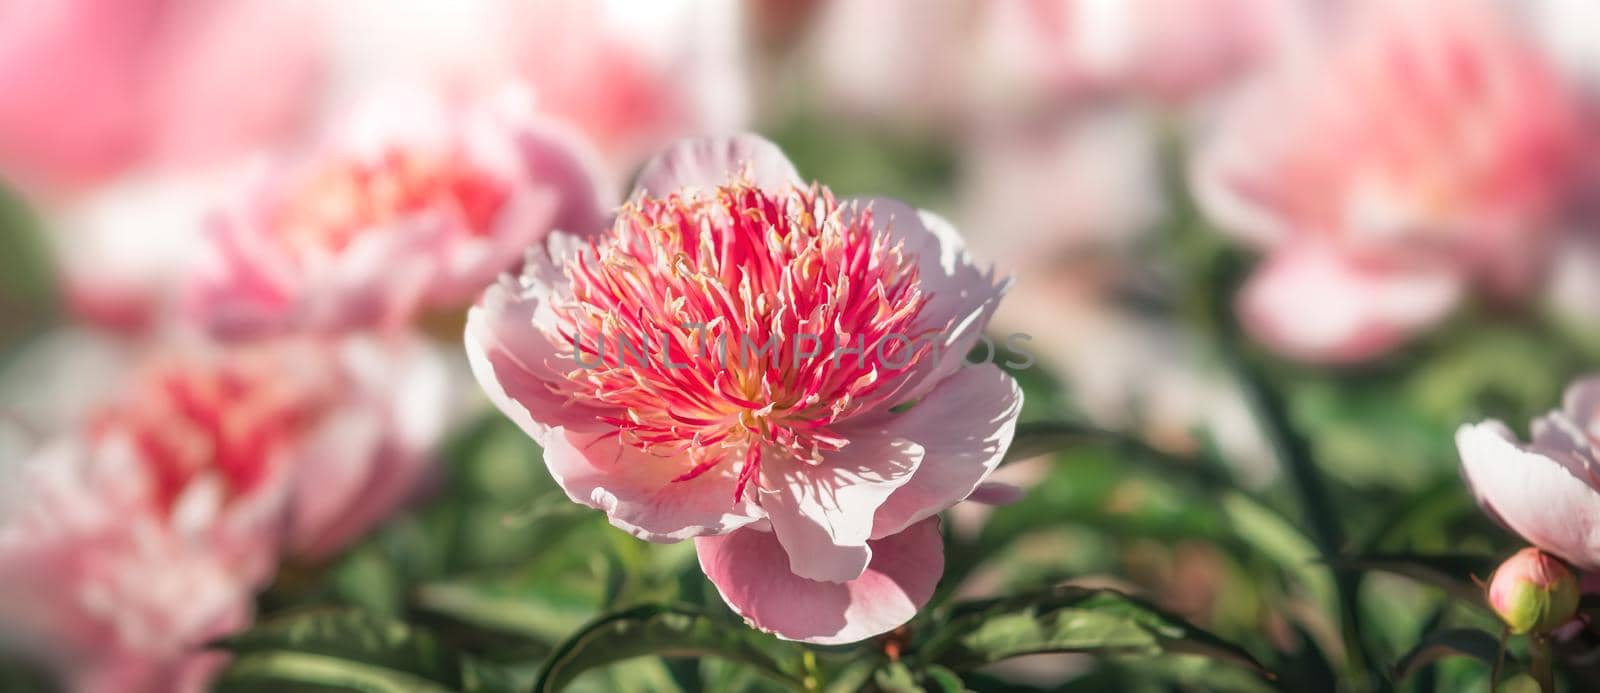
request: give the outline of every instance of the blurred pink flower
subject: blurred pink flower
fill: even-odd
[[[5,637],[57,667],[72,690],[116,692],[129,691],[203,690],[206,678],[222,663],[218,655],[200,651],[206,642],[248,623],[254,590],[271,578],[281,539],[291,480],[291,440],[300,425],[301,404],[281,381],[264,379],[251,363],[204,373],[182,364],[155,366],[127,396],[104,407],[82,431],[46,448],[14,470],[0,502],[0,625]]]
[[[1397,3],[1363,3],[1328,41],[1257,84],[1234,105],[1197,158],[1194,181],[1201,204],[1220,226],[1269,253],[1239,298],[1244,324],[1258,339],[1291,356],[1309,361],[1354,362],[1378,356],[1445,316],[1472,284],[1484,285],[1503,296],[1523,291],[1546,258],[1553,222],[1574,175],[1573,153],[1578,133],[1572,96],[1543,57],[1508,18],[1472,1],[1409,0]]]
[[[216,335],[229,338],[257,337],[295,330],[327,332],[404,326],[426,309],[449,310],[463,307],[499,273],[518,266],[523,249],[555,228],[590,228],[598,224],[609,194],[579,141],[532,114],[519,92],[467,106],[452,105],[421,93],[393,91],[371,100],[306,161],[268,173],[239,203],[219,213],[208,230],[206,255],[184,301],[186,314]]]
[[[56,1],[6,0],[0,3],[0,106],[0,168],[23,183],[60,188],[93,184],[138,164],[193,164],[211,161],[282,137],[302,122],[320,73],[321,49],[303,6],[274,0],[60,0]]]
[[[983,50],[995,73],[1026,85],[1034,95],[1076,96],[1100,93],[1143,94],[1165,101],[1183,101],[1225,84],[1276,51],[1309,3],[1301,0],[1002,0],[983,4],[981,39]]]
[[[1464,475],[1482,508],[1496,520],[1538,548],[1559,557],[1585,571],[1600,570],[1600,479],[1595,470],[1600,467],[1600,377],[1592,376],[1572,384],[1566,391],[1562,408],[1532,421],[1532,442],[1522,444],[1505,424],[1494,420],[1463,426],[1456,435]]]
[[[642,158],[679,137],[705,133],[731,132],[745,126],[750,114],[743,8],[733,1],[639,3],[613,2],[574,3],[561,0],[516,0],[506,3],[502,22],[495,28],[506,43],[513,74],[531,86],[540,111],[571,124],[602,151],[620,176],[632,172]]]
[[[891,199],[837,201],[825,187],[805,184],[775,145],[754,136],[682,141],[645,166],[633,198],[610,227],[581,240],[552,235],[547,254],[532,253],[521,277],[504,277],[469,314],[465,343],[474,372],[493,402],[544,447],[546,465],[573,500],[605,511],[613,524],[643,539],[666,542],[696,537],[703,567],[730,605],[755,625],[785,638],[825,643],[856,641],[901,625],[930,597],[942,559],[934,515],[966,497],[990,474],[1011,440],[1022,397],[1015,382],[992,364],[962,366],[1004,291],[991,274],[976,267],[947,222]],[[865,346],[862,358],[836,349]],[[624,350],[648,350],[642,359]]]

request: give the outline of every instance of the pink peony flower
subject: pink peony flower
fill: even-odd
[[[265,380],[253,363],[203,373],[177,366],[152,370],[130,396],[101,410],[86,429],[40,451],[15,470],[0,501],[0,635],[55,667],[72,691],[199,691],[222,662],[219,654],[202,652],[206,642],[249,623],[254,590],[270,580],[281,540],[292,475],[289,439],[300,425],[298,401],[279,380]]]
[[[1399,3],[1360,3],[1338,33],[1256,85],[1231,108],[1196,160],[1195,181],[1201,204],[1222,227],[1268,252],[1266,259],[1238,299],[1245,327],[1267,344],[1291,356],[1314,362],[1354,362],[1376,357],[1447,315],[1469,288],[1482,285],[1503,296],[1521,293],[1547,255],[1554,219],[1573,179],[1578,126],[1573,98],[1547,61],[1507,18],[1471,1],[1409,0]]]
[[[611,225],[579,240],[560,234],[532,253],[521,277],[504,277],[469,314],[465,342],[474,373],[492,401],[544,447],[547,468],[574,501],[605,511],[613,524],[645,540],[668,542],[695,537],[703,568],[730,606],[757,627],[790,639],[821,643],[850,642],[889,630],[909,620],[931,595],[943,558],[935,514],[970,495],[998,463],[1012,436],[1022,396],[1015,382],[992,364],[962,366],[1003,292],[991,273],[978,269],[947,222],[890,199],[838,201],[825,187],[804,183],[775,145],[753,136],[683,141],[645,166],[633,196]]]
[[[1574,383],[1565,394],[1563,408],[1532,421],[1532,442],[1522,444],[1502,422],[1492,420],[1463,426],[1456,436],[1463,474],[1481,506],[1492,517],[1530,543],[1584,571],[1600,570],[1600,477],[1595,474],[1600,465],[1600,377],[1590,377]]]
[[[299,5],[271,0],[135,0],[112,2],[93,0],[26,1],[0,1],[0,91],[7,95],[0,103],[0,166],[15,180],[54,187],[74,187],[98,182],[139,164],[194,164],[208,162],[281,138],[301,123],[320,72],[321,48],[307,24],[309,14]]]
[[[237,205],[217,216],[208,234],[207,257],[185,300],[186,312],[217,335],[229,338],[258,337],[296,329],[326,332],[405,325],[425,309],[461,309],[498,274],[519,264],[523,248],[555,228],[587,228],[597,224],[605,195],[578,142],[535,117],[517,93],[471,107],[454,107],[420,94],[396,92],[374,100],[307,161],[296,167],[272,172]]]
[[[459,378],[436,346],[419,338],[348,338],[329,343],[302,339],[269,341],[225,348],[175,338],[143,353],[115,340],[67,334],[48,341],[18,362],[36,374],[0,382],[6,413],[42,435],[62,435],[86,423],[104,427],[108,419],[124,429],[137,423],[154,438],[192,438],[189,429],[199,425],[182,415],[171,415],[176,388],[209,393],[218,389],[211,381],[240,382],[241,397],[210,402],[218,417],[252,414],[257,392],[272,384],[283,417],[295,423],[274,431],[274,445],[286,451],[291,472],[286,542],[288,553],[312,560],[324,558],[361,535],[427,486],[433,472],[433,450],[449,424]],[[60,389],[51,397],[19,396],[42,387]],[[205,451],[200,450],[189,466],[200,465]]]

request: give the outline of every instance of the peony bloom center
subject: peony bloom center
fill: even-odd
[[[738,182],[690,196],[642,197],[624,207],[613,226],[566,268],[571,298],[556,304],[561,334],[580,366],[554,389],[570,398],[604,410],[624,442],[656,455],[687,459],[681,481],[725,463],[741,464],[739,492],[756,473],[763,454],[783,454],[814,463],[846,443],[829,428],[854,412],[894,406],[897,377],[925,358],[931,347],[918,317],[928,298],[921,290],[916,263],[874,226],[872,209],[839,204],[825,187],[769,192]]]
[[[220,484],[223,497],[229,499],[250,494],[268,479],[285,444],[298,436],[317,407],[314,399],[252,364],[243,362],[212,369],[198,368],[175,362],[152,370],[137,386],[132,397],[99,413],[95,421],[98,435],[125,435],[141,456],[154,483],[155,505],[165,513],[172,513],[185,491],[196,481],[211,475]]]
[[[461,221],[460,226],[475,236],[489,236],[495,216],[510,196],[504,185],[459,157],[392,148],[373,160],[338,161],[321,169],[287,197],[277,226],[290,246],[304,250],[316,249],[338,253],[365,230],[380,227],[416,214],[435,211]]]

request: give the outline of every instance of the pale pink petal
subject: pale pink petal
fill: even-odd
[[[725,467],[714,469],[688,480],[674,481],[692,468],[686,459],[654,456],[620,442],[618,433],[582,434],[555,428],[543,441],[544,458],[552,476],[573,501],[604,511],[613,525],[641,539],[657,542],[673,542],[697,536],[726,533],[760,519],[759,509],[747,500],[735,498],[737,475]]]
[[[938,520],[932,517],[900,533],[870,542],[872,562],[859,577],[843,583],[813,581],[786,571],[785,550],[773,534],[747,529],[722,536],[700,537],[695,540],[701,567],[728,605],[754,627],[786,639],[825,645],[852,643],[887,632],[909,621],[931,597],[945,566]]]
[[[642,191],[651,196],[664,197],[678,191],[704,189],[730,183],[742,174],[748,174],[750,182],[765,190],[781,190],[789,186],[802,186],[803,181],[788,159],[775,144],[757,135],[743,134],[729,137],[712,137],[681,140],[647,163],[635,182],[635,192]]]
[[[1285,354],[1311,363],[1349,363],[1373,358],[1401,344],[1419,331],[1444,318],[1456,305],[1464,289],[1459,276],[1447,270],[1389,270],[1359,266],[1321,245],[1305,244],[1273,252],[1246,284],[1237,301],[1243,325],[1256,339]]]
[[[895,490],[877,510],[872,529],[874,539],[891,535],[968,497],[997,466],[1011,442],[1022,403],[1022,393],[1016,381],[991,363],[964,367],[945,380],[903,414],[893,415],[882,424],[889,435],[915,441],[925,450],[923,460],[907,483]]]
[[[903,245],[903,252],[918,259],[920,287],[928,299],[919,316],[920,327],[934,330],[938,347],[930,355],[938,357],[916,365],[903,377],[901,400],[917,398],[962,366],[967,355],[978,342],[1011,282],[998,278],[993,270],[980,268],[957,231],[948,221],[930,212],[917,210],[896,198],[853,198],[857,211],[871,207],[875,229]]]
[[[472,372],[489,399],[541,445],[550,429],[561,427],[573,431],[596,431],[608,428],[595,418],[602,413],[581,403],[570,402],[563,396],[552,392],[546,383],[564,381],[567,373],[580,367],[547,336],[553,328],[553,316],[534,293],[522,290],[516,280],[507,278],[487,290],[480,305],[469,310],[465,334],[465,347]],[[538,262],[541,258],[533,257],[529,262]]]
[[[348,537],[339,537],[325,544],[330,528],[337,524],[340,516],[373,500],[367,494],[374,475],[391,471],[382,469],[376,457],[382,448],[385,431],[379,412],[361,407],[352,407],[334,412],[311,433],[301,454],[289,511],[289,544],[294,552],[303,555],[322,554],[325,545],[339,543]]]
[[[517,133],[517,142],[527,174],[544,188],[552,191],[560,203],[550,229],[582,237],[603,231],[617,201],[618,190],[603,170],[599,157],[588,142],[559,124],[536,118]]]
[[[1511,431],[1498,421],[1488,421],[1481,424],[1462,426],[1456,437],[1464,474],[1480,505],[1508,528],[1539,548],[1561,557],[1583,570],[1600,570],[1600,491],[1596,490],[1597,478],[1580,478],[1571,466],[1517,444]]]
[[[894,491],[910,481],[926,453],[922,445],[884,433],[859,432],[842,451],[828,454],[819,465],[783,457],[762,460],[760,504],[767,514],[777,538],[789,555],[789,570],[804,578],[840,582],[856,578],[867,568],[871,553],[867,541],[873,534],[873,518],[876,511]]]
[[[324,416],[298,455],[298,479],[290,509],[290,547],[300,558],[321,559],[335,553],[397,511],[401,505],[425,490],[434,470],[432,450],[445,433],[451,400],[451,376],[444,354],[419,341],[396,342],[349,338],[340,344],[339,361],[350,377],[338,407]]]
[[[466,128],[464,146],[469,156],[486,170],[498,170],[511,187],[508,199],[485,238],[456,242],[443,263],[442,277],[428,290],[430,305],[442,308],[458,307],[483,290],[498,274],[518,268],[525,250],[555,230],[584,238],[605,230],[617,193],[601,171],[597,152],[563,125],[534,114],[501,113],[497,111],[480,115]],[[512,110],[508,104],[498,110]]]

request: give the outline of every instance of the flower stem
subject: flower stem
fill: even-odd
[[[1551,645],[1549,637],[1545,635],[1535,635],[1531,637],[1530,649],[1531,673],[1543,693],[1555,693],[1556,689],[1554,685]]]

